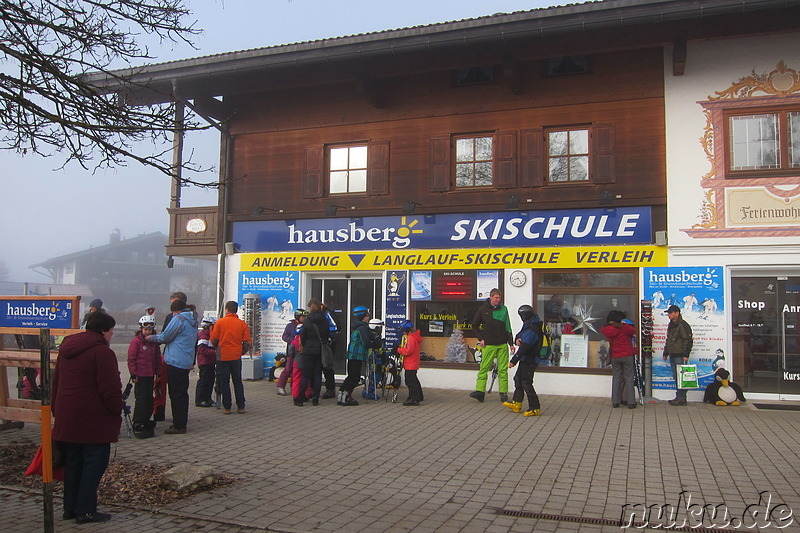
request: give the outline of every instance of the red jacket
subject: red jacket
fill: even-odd
[[[420,330],[417,330],[406,335],[406,339],[405,346],[398,347],[398,353],[404,356],[403,363],[403,367],[407,370],[418,370],[420,367],[420,348],[422,339]]]
[[[116,357],[103,336],[90,330],[65,337],[60,347],[52,382],[52,411],[55,416],[53,438],[58,441],[83,444],[103,444],[117,441],[122,421],[121,415],[123,406],[120,376]]]
[[[632,339],[636,334],[636,330],[633,326],[623,323],[620,328],[609,324],[601,328],[601,333],[609,340],[609,351],[612,358],[617,358],[630,356],[636,354],[636,350],[632,343]]]
[[[141,334],[137,334],[129,345],[127,361],[129,372],[131,376],[144,377],[152,377],[158,374],[161,366],[161,356],[160,347],[157,343],[145,341]]]

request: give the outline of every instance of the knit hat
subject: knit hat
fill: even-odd
[[[99,310],[103,307],[103,303],[101,299],[95,299],[91,301],[90,306],[94,308]]]

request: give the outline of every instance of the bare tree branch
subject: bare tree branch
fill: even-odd
[[[74,161],[86,169],[111,168],[135,161],[174,177],[174,167],[169,149],[150,154],[141,150],[142,141],[151,141],[154,146],[168,144],[175,133],[174,104],[134,107],[120,102],[117,95],[104,93],[85,81],[85,73],[96,72],[111,73],[113,63],[130,65],[152,57],[147,47],[138,40],[143,34],[159,40],[192,44],[191,38],[200,32],[194,26],[183,22],[191,15],[183,0],[0,0],[0,148],[45,156],[60,155],[64,165]],[[215,188],[219,182],[202,180],[195,177],[207,171],[189,160],[182,165],[180,183]],[[210,128],[189,111],[181,127],[183,133]]]

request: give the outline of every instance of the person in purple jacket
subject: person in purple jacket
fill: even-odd
[[[109,346],[115,324],[114,318],[103,312],[94,312],[88,319],[85,331],[66,337],[60,346],[52,381],[51,408],[55,418],[52,436],[61,446],[65,455],[65,473],[63,497],[64,519],[75,519],[76,523],[103,522],[112,518],[108,513],[97,512],[97,488],[108,465],[110,454],[110,443],[118,440],[122,419],[122,388],[116,356]]]

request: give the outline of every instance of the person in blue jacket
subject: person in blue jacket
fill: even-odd
[[[161,344],[165,344],[164,355],[164,360],[167,366],[168,390],[173,416],[173,424],[165,430],[165,434],[185,434],[188,420],[189,396],[189,373],[194,366],[195,356],[195,348],[197,341],[197,323],[193,312],[188,308],[185,300],[177,299],[171,303],[170,309],[173,315],[166,328],[161,334],[147,336],[147,340]]]
[[[516,413],[521,412],[524,398],[527,394],[529,405],[529,409],[522,414],[526,416],[540,416],[540,402],[533,385],[533,379],[535,370],[538,366],[536,359],[542,345],[543,330],[542,329],[543,323],[530,305],[522,305],[517,311],[523,322],[522,327],[515,337],[516,352],[508,364],[508,368],[512,368],[519,363],[514,379],[515,391],[511,402],[506,401],[502,404]]]

